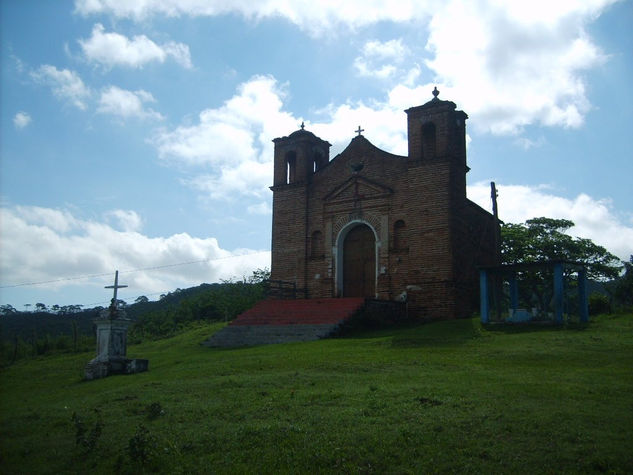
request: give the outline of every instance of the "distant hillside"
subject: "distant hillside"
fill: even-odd
[[[185,289],[178,289],[163,296],[157,301],[140,301],[124,307],[128,317],[136,322],[136,326],[142,328],[143,335],[162,335],[170,333],[187,321],[198,320],[220,320],[231,319],[263,297],[263,284],[259,282],[230,282],[224,283],[202,284],[198,286]],[[91,335],[93,331],[93,320],[104,307],[96,307],[70,313],[60,314],[45,312],[20,312],[6,313],[0,316],[0,341],[13,341],[16,336],[26,341],[32,341],[45,336],[55,337],[73,334],[73,325],[77,326],[78,335]]]
[[[141,316],[149,312],[154,312],[178,307],[183,300],[187,300],[208,292],[215,288],[219,288],[224,284],[214,283],[212,284],[204,283],[198,286],[184,289],[177,289],[162,296],[160,300],[154,301],[140,302],[127,305],[125,308],[129,318],[136,320]]]

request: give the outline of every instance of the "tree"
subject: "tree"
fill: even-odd
[[[7,315],[14,314],[18,312],[12,305],[8,304],[5,304],[0,306],[0,315]]]
[[[263,269],[259,268],[252,272],[252,274],[246,281],[251,284],[255,284],[264,282],[270,278],[270,271],[267,267]]]
[[[610,280],[618,277],[621,268],[619,259],[604,248],[594,243],[589,239],[574,237],[564,233],[575,225],[572,221],[564,219],[554,219],[542,217],[529,220],[521,224],[504,224],[501,229],[502,241],[501,246],[502,260],[504,264],[508,264],[542,262],[550,260],[562,260],[586,263],[588,278],[596,280]]]
[[[134,300],[136,304],[145,303],[149,302],[149,299],[145,296],[140,296]]]
[[[633,306],[633,255],[631,255],[629,261],[630,262],[623,262],[624,268],[624,273],[615,283],[615,297],[618,302],[626,306]]]
[[[536,263],[557,260],[585,263],[588,279],[606,281],[617,277],[621,268],[619,259],[604,248],[585,238],[572,237],[564,232],[575,226],[571,220],[540,217],[532,219],[520,224],[505,223],[501,229],[502,240],[501,244],[502,262],[508,264]],[[552,269],[536,268],[522,273],[517,277],[522,288],[530,290],[527,294],[522,293],[522,304],[543,310],[549,307],[553,296],[553,288],[547,283],[552,281]],[[570,291],[575,285],[573,268],[566,268],[565,276],[570,285]]]
[[[47,306],[43,303],[36,303],[35,306],[37,311],[40,312],[46,312],[47,310]]]

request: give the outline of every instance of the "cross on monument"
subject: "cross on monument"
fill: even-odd
[[[363,131],[364,133],[364,129],[361,129],[361,126],[359,125],[357,130],[355,131],[358,135],[359,137]]]
[[[104,288],[109,289],[114,289],[112,303],[115,308],[117,307],[117,290],[120,288],[125,288],[129,286],[125,285],[119,285],[118,282],[118,270],[116,270],[115,273],[115,278],[114,285],[109,286],[105,286]]]

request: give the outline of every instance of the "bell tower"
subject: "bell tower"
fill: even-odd
[[[274,187],[305,183],[309,181],[312,174],[324,167],[329,161],[329,149],[331,145],[305,129],[303,122],[301,128],[288,136],[274,139]]]
[[[331,145],[305,129],[303,122],[300,129],[285,137],[274,139],[274,156],[273,199],[272,227],[273,231],[271,247],[272,260],[271,269],[271,279],[294,282],[298,288],[306,288],[309,235],[308,237],[309,193],[312,177],[329,163],[329,150]]]
[[[439,100],[439,90],[435,87],[433,91],[433,99],[426,103],[406,110],[408,129],[408,159],[410,168],[418,166],[447,167],[450,178],[449,186],[454,196],[459,199],[466,199],[466,174],[469,170],[466,161],[466,137],[465,130],[467,115],[464,111],[456,110],[456,104],[451,101]]]
[[[411,108],[405,111],[408,117],[408,155],[410,160],[421,160],[428,161],[449,159],[465,166],[466,162],[465,133],[465,122],[468,117],[463,111],[456,110],[456,104],[450,101],[443,101],[438,98],[439,92],[435,87],[432,100],[423,105]]]

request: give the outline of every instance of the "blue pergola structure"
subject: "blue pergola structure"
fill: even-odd
[[[480,304],[481,322],[485,324],[490,323],[490,300],[491,282],[495,277],[507,280],[509,285],[510,301],[510,309],[514,311],[518,309],[519,294],[518,289],[517,273],[533,270],[553,270],[554,323],[563,324],[565,279],[564,274],[565,269],[572,269],[578,273],[578,298],[580,322],[588,322],[587,276],[586,264],[578,262],[559,260],[552,260],[535,263],[513,264],[485,267],[480,268]]]

